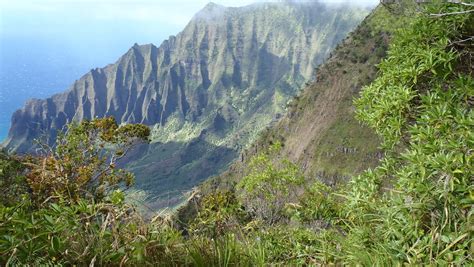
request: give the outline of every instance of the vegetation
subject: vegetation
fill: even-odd
[[[473,15],[467,14],[436,16],[424,16],[415,20],[410,27],[403,29],[391,45],[387,59],[380,64],[381,76],[363,91],[356,103],[359,118],[373,128],[382,137],[385,150],[385,158],[379,167],[353,179],[348,199],[348,216],[355,224],[356,232],[349,230],[349,236],[365,228],[368,235],[361,237],[368,255],[382,255],[386,258],[410,263],[461,264],[472,261],[472,216],[474,200],[472,194],[473,160],[472,156],[474,116],[472,109],[474,93],[474,81],[470,64],[464,60],[472,58],[472,44],[465,41],[466,36],[472,38],[474,21]],[[446,5],[438,9],[427,9],[430,14],[447,14],[461,11],[460,5]],[[392,188],[382,188],[387,181],[391,181]],[[381,197],[380,191],[386,191]]]
[[[28,102],[15,116],[10,136],[3,144],[8,150],[22,153],[34,151],[36,147],[32,141],[43,133],[53,133],[64,126],[67,121],[80,120],[97,116],[114,116],[119,123],[134,122],[144,122],[152,128],[151,145],[141,145],[139,151],[130,154],[128,165],[135,175],[135,188],[141,192],[140,198],[153,208],[174,207],[185,201],[181,194],[196,186],[204,180],[225,170],[231,162],[237,159],[240,150],[257,138],[258,133],[284,112],[285,103],[297,93],[305,81],[312,78],[315,66],[320,64],[329,54],[330,50],[367,15],[369,10],[352,5],[342,5],[332,8],[326,8],[324,3],[311,1],[303,3],[291,2],[272,3],[239,8],[227,8],[211,4],[194,16],[180,34],[163,42],[163,46],[145,45],[134,45],[115,63],[102,68],[92,70],[71,85],[72,89],[48,99]],[[40,117],[37,110],[43,110]]]
[[[30,171],[26,177],[34,198],[45,199],[53,197],[65,197],[71,201],[76,201],[82,197],[92,197],[96,199],[102,198],[106,190],[123,182],[129,186],[133,180],[133,175],[129,172],[115,168],[118,162],[136,143],[147,139],[150,134],[150,129],[142,124],[118,126],[114,118],[95,119],[91,121],[84,121],[79,124],[73,124],[69,126],[65,133],[60,133],[53,148],[41,143],[45,156],[27,163]]]
[[[46,263],[70,263],[80,262],[84,260],[106,262],[109,257],[119,257],[121,250],[111,250],[103,246],[116,242],[116,249],[128,232],[132,230],[136,222],[131,220],[134,212],[128,212],[123,205],[124,195],[120,190],[114,190],[122,183],[129,185],[133,182],[133,175],[125,170],[116,168],[117,161],[127,154],[128,150],[140,141],[146,141],[149,135],[149,129],[143,125],[125,125],[119,127],[113,118],[106,118],[82,122],[78,124],[71,124],[65,132],[60,134],[54,147],[43,144],[43,155],[38,157],[15,158],[1,153],[0,162],[2,189],[2,201],[0,206],[1,228],[0,251],[3,263],[10,265],[29,263],[41,264]]]
[[[0,156],[0,174],[3,189],[0,210],[0,263],[8,266],[24,264],[77,265],[188,265],[192,266],[303,265],[337,264],[344,265],[468,265],[473,263],[474,190],[472,179],[474,175],[473,153],[474,137],[474,81],[472,70],[474,19],[471,6],[451,3],[429,5],[425,12],[417,13],[394,37],[385,60],[381,64],[378,78],[362,90],[359,98],[355,100],[358,118],[375,130],[382,140],[384,155],[379,166],[353,178],[348,184],[334,188],[304,176],[299,167],[281,156],[282,143],[276,142],[250,159],[244,178],[233,187],[200,197],[196,196],[197,213],[183,226],[174,225],[175,218],[158,216],[146,223],[133,208],[124,202],[125,196],[117,184],[129,181],[130,176],[109,163],[122,156],[132,144],[148,138],[149,132],[143,125],[117,126],[112,119],[102,119],[71,126],[45,156],[38,158],[17,158],[5,155]]]
[[[272,161],[267,153],[261,153],[253,157],[249,164],[249,173],[236,187],[241,190],[241,195],[246,206],[254,212],[258,218],[271,225],[281,220],[285,206],[286,205],[297,198],[298,194],[297,190],[304,182],[304,178],[299,169],[296,165],[287,160],[279,161]],[[275,154],[281,150],[281,143],[276,143],[270,147],[268,153]]]

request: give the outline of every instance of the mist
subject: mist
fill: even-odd
[[[143,44],[150,43],[158,45],[171,35],[175,35],[182,30],[195,14],[207,4],[209,0],[96,0],[0,0],[0,141],[6,136],[11,114],[30,98],[42,98],[64,90],[83,74],[93,68],[101,67],[114,62],[135,43]],[[217,4],[228,7],[236,7],[265,2],[282,2],[280,1],[240,0],[213,0]],[[377,4],[378,0],[360,0],[356,1],[340,0],[324,0],[323,3],[359,5],[365,7],[371,7]]]

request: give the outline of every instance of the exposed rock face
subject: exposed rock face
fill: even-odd
[[[288,100],[295,95],[305,82],[312,79],[316,68],[329,54],[332,48],[339,42],[361,21],[368,11],[346,6],[328,6],[314,2],[310,3],[285,3],[257,4],[240,8],[228,8],[211,3],[196,15],[181,33],[166,40],[158,47],[151,45],[135,45],[115,63],[99,69],[94,69],[75,82],[67,91],[43,100],[30,100],[24,107],[13,114],[10,132],[4,146],[11,151],[30,152],[34,149],[33,140],[45,134],[53,142],[56,132],[70,122],[97,117],[114,116],[120,123],[143,123],[154,127],[153,140],[160,143],[177,142],[188,142],[199,139],[211,144],[237,150],[248,143],[279,114],[284,111]],[[135,166],[140,166],[140,157],[158,153],[155,145],[142,150],[140,156],[134,155]],[[219,161],[220,166],[213,167],[218,171],[223,163]],[[182,167],[177,160],[176,168]],[[207,176],[213,172],[206,172]]]

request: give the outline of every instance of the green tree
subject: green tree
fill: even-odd
[[[122,183],[129,185],[133,182],[133,174],[123,169],[117,168],[118,163],[134,145],[147,140],[151,132],[147,126],[140,124],[129,124],[118,126],[114,118],[104,118],[70,124],[66,131],[58,135],[56,143],[53,147],[42,144],[44,155],[33,159],[26,165],[31,169],[27,175],[27,180],[33,194],[33,198],[40,201],[57,197],[65,197],[71,201],[75,201],[83,197],[102,198],[107,190],[111,190],[118,185]]]
[[[284,210],[285,206],[292,201],[297,201],[298,189],[304,182],[304,177],[297,165],[285,159],[284,160],[272,159],[281,149],[281,143],[275,143],[270,148],[268,152],[263,152],[255,156],[250,160],[248,173],[239,183],[237,187],[241,192],[245,205],[261,219],[271,224],[276,223],[284,217]]]

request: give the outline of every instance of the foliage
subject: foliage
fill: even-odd
[[[213,194],[206,195],[202,201],[198,216],[195,219],[193,225],[189,226],[191,234],[202,235],[215,238],[223,235],[227,232],[239,231],[239,226],[249,222],[249,217],[236,197],[234,192],[227,191],[225,192],[217,192]]]
[[[26,166],[22,163],[22,159],[9,156],[2,152],[0,152],[0,198],[4,204],[13,204],[17,202],[22,200],[23,195],[28,192],[28,188],[25,175]]]
[[[415,264],[423,263],[460,265],[472,261],[472,216],[474,200],[472,196],[473,158],[472,154],[474,117],[472,102],[474,95],[474,80],[470,71],[464,68],[462,58],[472,56],[473,50],[456,44],[467,34],[472,36],[468,26],[474,21],[471,14],[459,14],[440,17],[421,15],[410,26],[401,31],[393,41],[386,59],[380,65],[381,76],[369,86],[365,88],[357,102],[359,118],[373,128],[382,138],[386,156],[380,167],[367,172],[353,180],[346,214],[357,224],[349,229],[352,237],[359,235],[358,243],[364,242],[367,250],[373,254],[387,253],[397,260]],[[445,4],[428,9],[428,13],[442,14],[463,11],[466,7],[454,4]],[[382,183],[391,180],[394,187],[382,195]],[[369,224],[365,234],[361,236],[362,224]]]
[[[313,222],[327,223],[323,220],[339,217],[340,201],[334,193],[332,188],[320,182],[315,182],[312,186],[305,190],[304,194],[300,197],[299,202],[294,211],[293,216],[300,220],[304,222]]]
[[[101,266],[125,264],[130,265],[136,265],[155,260],[172,262],[176,255],[170,255],[171,247],[173,252],[179,253],[180,249],[176,246],[181,243],[182,238],[180,234],[162,222],[155,222],[147,225],[131,207],[114,204],[109,199],[100,203],[81,200],[74,204],[63,201],[52,203],[45,207],[38,209],[29,201],[25,200],[18,204],[10,207],[0,206],[1,225],[0,223],[0,262],[8,266],[27,264],[81,265],[89,263]]]
[[[244,198],[244,203],[261,219],[272,225],[284,217],[284,208],[286,204],[295,199],[298,195],[298,187],[304,183],[304,177],[300,172],[299,167],[295,164],[286,159],[281,161],[271,159],[270,154],[277,154],[281,149],[281,143],[277,142],[271,146],[268,153],[264,152],[257,155],[252,158],[249,164],[249,170],[248,175],[243,178],[237,186],[238,189],[241,189],[241,193]]]
[[[97,119],[70,124],[65,132],[59,134],[54,148],[42,143],[45,156],[34,159],[27,165],[31,169],[27,176],[27,180],[33,193],[33,197],[38,201],[42,201],[53,196],[67,197],[70,201],[77,201],[80,197],[91,196],[98,198],[103,197],[105,193],[105,189],[123,183],[130,185],[133,180],[133,175],[125,170],[116,168],[118,163],[136,143],[146,140],[150,133],[149,127],[139,124],[130,124],[118,126],[114,118]]]
[[[131,206],[124,204],[125,195],[113,185],[122,181],[107,161],[121,157],[128,147],[150,133],[142,126],[117,126],[113,120],[100,120],[72,126],[64,136],[60,136],[56,147],[41,160],[16,158],[0,155],[0,172],[3,185],[15,192],[24,192],[15,198],[8,191],[1,191],[6,197],[0,206],[0,264],[9,266],[26,264],[43,265],[165,265],[194,266],[339,265],[468,265],[472,263],[474,189],[472,181],[473,176],[474,82],[471,68],[464,66],[473,53],[472,42],[465,46],[466,35],[473,36],[473,16],[467,13],[439,17],[418,14],[406,28],[398,32],[391,45],[386,59],[380,65],[380,76],[370,85],[365,87],[356,101],[358,118],[373,128],[383,140],[385,156],[378,167],[352,179],[350,183],[339,188],[332,188],[318,181],[308,188],[298,166],[281,157],[281,143],[276,143],[251,159],[245,176],[237,186],[237,191],[218,191],[201,197],[196,218],[183,231],[177,230],[167,217],[159,216],[146,223]],[[452,3],[431,6],[427,13],[448,13],[459,12],[471,7]],[[57,201],[38,204],[36,200],[54,197]],[[101,189],[106,195],[81,193]],[[39,180],[31,180],[45,177],[48,188],[41,184]],[[91,168],[84,177],[82,168]],[[33,193],[33,199],[27,193],[30,186]]]

